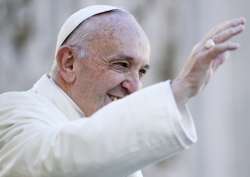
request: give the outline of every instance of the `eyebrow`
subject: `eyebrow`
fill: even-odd
[[[122,54],[115,56],[112,57],[112,58],[124,60],[134,61],[134,58],[130,56]],[[148,64],[146,64],[142,67],[145,69],[149,70],[150,69],[150,65]]]

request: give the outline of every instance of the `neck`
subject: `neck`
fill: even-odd
[[[70,97],[72,98],[70,92],[71,94],[70,89],[71,91],[69,84],[66,83],[64,79],[62,79],[62,78],[58,72],[55,72],[50,75],[50,76],[57,85],[58,86]]]

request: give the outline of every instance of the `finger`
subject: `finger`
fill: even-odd
[[[239,17],[241,18],[237,18],[229,20],[225,22],[220,25],[219,26],[217,30],[216,29],[216,34],[219,33],[224,30],[232,27],[236,27],[240,25],[244,25],[246,23],[246,19],[243,17]]]
[[[222,54],[214,60],[212,62],[212,67],[214,71],[216,71],[218,67],[224,63],[227,57],[226,55],[229,54],[227,52],[223,54]]]
[[[237,49],[241,46],[237,43],[231,42],[228,42],[224,43],[218,44],[208,50],[204,52],[204,62],[208,64],[214,59],[215,59],[220,55],[228,51],[232,51]]]
[[[215,27],[210,31],[205,39],[206,40],[228,28],[240,26],[238,25],[244,25],[246,23],[246,19],[243,17],[239,17],[241,18],[237,18],[230,20],[227,21],[222,23],[223,24],[220,24]]]
[[[226,41],[239,34],[244,31],[245,27],[244,25],[240,25],[236,27],[229,28],[219,33],[213,37],[214,42],[218,44],[219,43],[225,42]]]

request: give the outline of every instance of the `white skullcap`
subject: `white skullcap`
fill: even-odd
[[[57,42],[55,52],[55,57],[57,54],[58,50],[63,43],[67,38],[82,22],[91,17],[98,14],[114,10],[116,10],[127,11],[125,10],[117,7],[106,5],[93,5],[85,8],[83,8],[79,10],[73,14],[65,21],[60,30],[57,37]]]

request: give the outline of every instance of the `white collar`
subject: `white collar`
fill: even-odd
[[[73,120],[77,119],[85,117],[84,116],[84,114],[79,107],[63,90],[54,82],[52,78],[45,74],[34,84],[34,85],[32,89],[35,92],[45,97],[51,101],[69,120]]]

